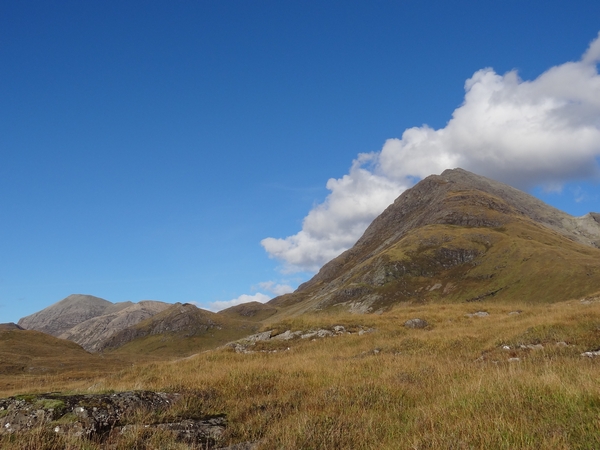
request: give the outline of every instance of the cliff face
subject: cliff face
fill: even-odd
[[[299,287],[295,293],[273,299],[269,305],[287,310],[287,314],[300,314],[307,311],[337,308],[358,312],[371,312],[386,309],[399,302],[444,300],[451,301],[472,301],[493,296],[533,301],[553,301],[586,294],[600,289],[600,216],[594,212],[577,219],[525,193],[504,184],[458,169],[428,177],[406,191],[373,222],[353,247],[328,263],[310,280]]]

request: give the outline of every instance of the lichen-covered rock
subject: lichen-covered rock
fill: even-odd
[[[286,330],[285,332],[272,337],[272,339],[277,340],[286,341],[291,340],[300,336],[303,333],[300,331],[293,332],[290,330]]]
[[[204,445],[208,448],[213,447],[223,433],[226,423],[225,416],[211,417],[201,420],[183,418],[180,422],[160,423],[131,423],[134,417],[143,417],[135,412],[158,412],[168,410],[182,396],[178,394],[147,391],[129,391],[109,394],[66,395],[56,394],[43,394],[22,396],[0,399],[0,434],[25,432],[34,428],[46,426],[56,433],[62,433],[87,438],[102,439],[113,433],[124,433],[128,428],[142,426],[146,429],[158,429],[172,431],[175,440]]]

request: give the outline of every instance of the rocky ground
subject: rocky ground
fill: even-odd
[[[356,334],[361,336],[367,333],[372,333],[376,329],[362,326],[355,327],[355,329],[348,329],[341,325],[336,325],[329,328],[321,328],[305,330],[297,330],[293,331],[289,329],[283,332],[278,332],[275,330],[270,330],[255,334],[239,340],[226,344],[226,347],[230,347],[237,353],[253,353],[257,351],[268,352],[276,352],[281,349],[286,350],[290,348],[281,348],[281,346],[265,347],[257,346],[258,343],[268,344],[283,343],[295,340],[313,340],[344,335]]]
[[[0,434],[7,434],[25,432],[38,427],[46,427],[58,434],[67,434],[101,441],[116,433],[123,433],[133,427],[142,427],[146,430],[166,430],[172,432],[174,440],[191,444],[202,445],[202,448],[215,448],[226,427],[226,420],[225,416],[206,417],[202,419],[181,417],[176,421],[157,422],[157,413],[169,410],[180,398],[181,394],[146,391],[130,391],[109,394],[70,395],[54,394],[43,394],[19,396],[0,399]]]

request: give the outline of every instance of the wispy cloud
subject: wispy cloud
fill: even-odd
[[[209,309],[213,311],[217,311],[244,303],[256,301],[262,303],[269,301],[273,297],[258,292],[258,293],[251,295],[244,294],[234,299],[226,301],[216,301],[211,303]]]
[[[446,126],[436,130],[425,125],[405,130],[401,138],[387,140],[380,152],[359,155],[352,164],[349,173],[340,179],[330,179],[326,184],[330,193],[323,203],[313,208],[304,219],[302,228],[297,234],[284,238],[265,238],[261,243],[270,256],[282,261],[286,272],[313,271],[354,244],[371,221],[402,192],[420,179],[449,168],[460,167],[523,188],[542,185],[548,190],[560,190],[562,184],[570,180],[598,177],[600,152],[600,79],[597,68],[600,58],[600,32],[580,60],[552,67],[532,81],[521,80],[515,70],[499,76],[492,68],[481,69],[465,82],[464,103],[454,111]]]
[[[273,281],[263,282],[259,283],[260,288],[261,288],[277,296],[283,295],[294,291],[294,289],[291,285],[285,284],[279,284]]]

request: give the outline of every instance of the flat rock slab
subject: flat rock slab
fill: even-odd
[[[478,312],[466,314],[465,317],[470,317],[468,318],[477,317],[484,317],[489,316],[489,313],[484,311],[476,311]]]

